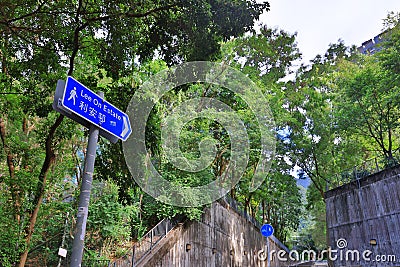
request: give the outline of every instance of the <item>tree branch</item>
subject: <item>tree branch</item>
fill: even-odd
[[[55,156],[52,143],[55,133],[57,129],[62,122],[64,117],[63,115],[59,115],[55,122],[51,127],[48,134],[45,142],[45,146],[46,156],[39,175],[39,179],[36,190],[34,198],[32,204],[33,208],[30,212],[29,224],[27,226],[25,230],[26,234],[26,247],[24,251],[20,256],[19,266],[24,267],[26,262],[30,243],[33,233],[37,218],[43,198],[45,191],[46,182],[48,173],[55,159]]]
[[[32,16],[37,14],[44,5],[46,2],[47,1],[42,1],[44,2],[40,3],[36,10],[32,12],[21,16],[16,18],[11,19],[7,21],[9,23],[24,19],[25,18]]]
[[[168,10],[172,8],[177,6],[177,4],[171,4],[169,5],[160,7],[152,9],[146,12],[142,13],[131,13],[127,12],[123,13],[118,13],[110,15],[87,19],[87,22],[103,21],[110,20],[108,19],[124,16],[122,17],[136,18],[140,18],[148,16],[154,13],[156,13],[160,11]]]

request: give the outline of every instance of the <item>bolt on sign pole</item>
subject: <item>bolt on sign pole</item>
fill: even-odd
[[[94,125],[91,125],[89,131],[88,145],[87,148],[83,175],[81,183],[81,188],[79,198],[77,218],[75,229],[76,229],[74,236],[72,252],[71,257],[71,267],[81,267],[82,260],[84,247],[84,240],[86,231],[86,227],[88,214],[88,208],[89,204],[92,185],[93,176],[97,145],[99,133],[99,128]]]

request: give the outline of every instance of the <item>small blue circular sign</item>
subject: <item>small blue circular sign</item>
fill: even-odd
[[[261,228],[260,230],[262,235],[266,237],[267,237],[271,236],[274,232],[274,228],[269,224],[264,224]]]

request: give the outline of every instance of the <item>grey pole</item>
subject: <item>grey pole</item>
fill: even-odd
[[[91,123],[89,131],[88,144],[86,154],[83,177],[82,177],[78,208],[77,219],[76,223],[73,243],[70,267],[81,267],[84,247],[84,240],[86,231],[86,227],[88,214],[88,209],[90,198],[93,176],[97,145],[99,132],[99,128]],[[102,98],[104,97],[103,91],[97,94]]]
[[[272,266],[270,264],[270,246],[269,237],[267,237],[267,254],[268,252],[267,257],[267,265],[268,267]]]

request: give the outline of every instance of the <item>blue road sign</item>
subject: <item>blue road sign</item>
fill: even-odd
[[[73,113],[74,113],[105,131],[121,140],[126,141],[132,131],[128,115],[117,108],[100,97],[95,93],[80,83],[72,77],[68,77],[66,83],[65,88],[61,102],[62,107]]]
[[[266,237],[267,237],[271,236],[274,232],[274,228],[269,224],[264,224],[261,228],[260,230],[262,235]]]

